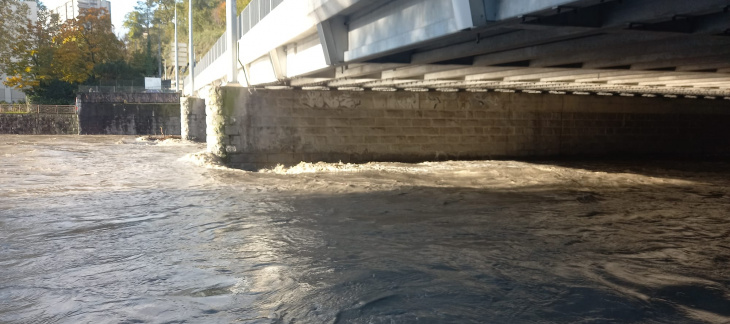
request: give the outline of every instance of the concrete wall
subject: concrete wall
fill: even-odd
[[[206,111],[205,100],[201,98],[189,97],[181,97],[180,99],[181,119],[181,136],[184,140],[206,142]]]
[[[49,135],[78,134],[78,116],[74,114],[65,114],[61,115],[51,114],[0,114],[0,134],[44,135]]]
[[[730,101],[718,100],[588,96],[509,93],[448,93],[301,91],[250,91],[239,88],[214,88],[208,96],[208,150],[225,157],[231,166],[252,169],[279,163],[292,164],[302,161],[357,162],[373,161],[413,161],[455,159],[530,157],[567,155],[730,154]]]
[[[77,97],[77,104],[79,111],[80,134],[119,135],[154,135],[162,132],[166,135],[181,135],[181,117],[179,95],[172,93],[80,93]]]

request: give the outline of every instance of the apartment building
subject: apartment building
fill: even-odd
[[[0,71],[0,102],[13,103],[11,102],[25,101],[25,95],[20,91],[16,89],[5,86],[2,81],[5,81],[7,77],[3,71]],[[33,21],[37,20],[38,14],[38,9],[36,1],[25,1],[29,8],[28,18]]]
[[[102,0],[65,0],[67,1],[62,1],[62,3],[54,7],[49,9],[59,15],[60,21],[64,21],[76,18],[79,14],[81,9],[101,8],[105,8],[110,15],[111,13],[111,5],[110,1]]]

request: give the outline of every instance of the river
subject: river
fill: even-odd
[[[362,165],[310,164],[253,172],[225,169],[203,156],[204,145],[173,141],[155,142],[115,136],[26,136],[0,135],[0,323],[620,323],[730,323],[730,164],[726,162],[674,161],[562,161],[552,162],[482,161],[409,164],[371,163]]]

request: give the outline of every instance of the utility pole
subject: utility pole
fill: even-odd
[[[236,0],[226,0],[226,20],[227,26],[226,30],[227,46],[229,51],[230,57],[229,59],[230,63],[229,77],[228,78],[229,83],[238,83],[238,72],[237,65],[238,67],[237,44],[238,37],[237,33],[238,27],[236,23],[237,21],[236,17],[237,15]]]
[[[177,4],[177,0],[175,0],[174,7],[175,5],[174,14],[174,48],[175,62],[174,60],[175,68],[175,76],[176,92],[180,92],[179,83],[179,64],[178,41],[178,27]]]
[[[158,26],[158,73],[158,77],[162,78],[163,67],[162,63],[161,48],[161,28]]]
[[[188,19],[189,35],[189,42],[188,46],[189,56],[189,73],[191,80],[191,92],[190,94],[192,97],[195,91],[194,84],[194,76],[195,78],[194,72],[195,62],[194,57],[193,34],[193,3],[192,5],[193,0],[189,0],[189,15]]]

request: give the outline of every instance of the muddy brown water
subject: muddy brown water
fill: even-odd
[[[227,169],[205,162],[202,145],[168,141],[160,143],[113,136],[64,137],[0,135],[0,323],[730,323],[730,165],[722,162],[590,162],[530,163],[510,161],[445,162],[416,164],[374,163],[364,165],[308,164],[253,173]]]

